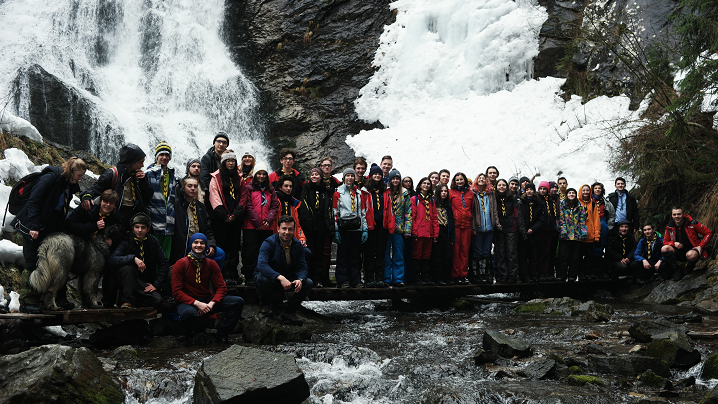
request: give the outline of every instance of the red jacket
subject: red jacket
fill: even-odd
[[[472,217],[474,198],[474,193],[466,186],[466,190],[462,192],[457,190],[449,189],[449,196],[455,221],[455,228],[470,229],[472,224]],[[463,203],[462,200],[462,193],[463,195]]]
[[[279,207],[279,202],[275,192],[267,190],[261,191],[255,191],[252,183],[247,186],[247,202],[245,212],[245,217],[243,229],[254,229],[263,230],[262,224],[265,220],[271,224],[276,218]],[[261,193],[263,192],[267,201],[264,207],[261,204],[262,198]],[[263,229],[265,230],[272,230],[271,229]]]
[[[177,302],[191,305],[194,301],[209,298],[218,303],[226,296],[227,288],[222,276],[220,268],[214,260],[206,258],[202,261],[200,272],[200,284],[196,280],[196,269],[194,265],[188,257],[183,257],[174,264],[172,271],[172,295]],[[210,288],[210,283],[214,290],[214,294]]]
[[[411,198],[412,216],[413,220],[412,225],[412,237],[433,238],[438,238],[439,228],[438,219],[436,209],[433,198],[429,198],[429,213],[427,218],[427,210],[424,202],[424,198],[417,194]]]
[[[686,234],[693,246],[701,246],[701,258],[707,258],[708,254],[706,248],[712,237],[713,232],[705,226],[694,220],[691,216],[686,214],[683,221]],[[664,239],[663,240],[663,245],[667,245],[674,246],[677,239],[677,234],[679,230],[675,227],[675,222],[671,220],[671,222],[666,226]]]

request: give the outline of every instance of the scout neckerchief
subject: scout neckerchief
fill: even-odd
[[[100,209],[99,214],[99,219],[102,220],[103,220],[109,216],[109,214],[104,214]],[[93,240],[94,240],[99,232],[99,228],[98,230],[94,232],[93,236]]]
[[[430,218],[430,212],[429,195],[425,196],[421,193],[419,193],[419,195],[423,202],[425,207],[426,216],[426,220],[428,221],[432,220]]]
[[[201,283],[201,266],[202,260],[206,257],[205,253],[200,254],[196,254],[194,251],[190,251],[188,255],[187,256],[194,265],[196,270],[195,279],[197,284]]]
[[[649,261],[651,258],[652,252],[652,248],[654,244],[657,239],[655,233],[652,240],[648,240],[648,238],[646,238],[647,248],[647,257]]]
[[[147,240],[147,237],[140,239],[136,237],[133,237],[134,240],[139,247],[140,251],[140,257],[139,255],[140,260],[144,262],[145,258],[144,257],[144,241]],[[140,272],[144,272],[144,269],[140,269]]]
[[[162,193],[166,203],[169,193],[168,191],[169,187],[169,181],[168,168],[166,167],[162,167]]]

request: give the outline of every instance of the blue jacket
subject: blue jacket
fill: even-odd
[[[79,191],[79,186],[68,182],[62,174],[62,169],[53,166],[49,166],[42,170],[43,175],[39,178],[32,188],[31,193],[26,203],[11,223],[14,228],[28,237],[30,231],[38,231],[44,234],[57,231],[63,231],[65,219],[73,194]]]
[[[291,275],[296,274],[296,279],[305,280],[308,272],[305,256],[305,251],[299,240],[294,238],[291,246],[290,255],[295,271],[293,272],[286,271],[286,262],[285,255],[282,249],[278,232],[264,240],[260,249],[257,265],[255,269],[255,274],[260,273],[264,276],[271,279],[275,279],[280,275]]]
[[[646,237],[642,237],[639,241],[636,247],[634,255],[634,260],[639,261],[648,260],[648,246],[647,242]],[[663,238],[656,234],[656,238],[651,252],[651,261],[655,262],[657,257],[661,260],[663,260],[661,249],[663,245]]]
[[[173,235],[175,231],[175,199],[176,195],[174,191],[175,183],[174,169],[168,169],[169,180],[168,187],[168,196],[166,201],[162,192],[162,165],[151,164],[147,169],[145,173],[153,190],[153,195],[149,200],[147,206],[155,235]]]

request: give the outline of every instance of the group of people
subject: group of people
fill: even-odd
[[[472,178],[442,168],[416,181],[400,174],[389,155],[370,166],[362,156],[341,173],[341,181],[332,175],[333,159],[324,158],[305,175],[293,167],[297,154],[292,148],[279,151],[281,167],[272,172],[256,161],[252,151],[239,155],[229,148],[229,135],[219,132],[204,157],[187,161],[183,175],[168,166],[173,154],[170,144],[161,141],[155,148],[154,161],[144,171],[145,153],[135,144],[122,147],[118,164],[102,174],[90,189],[80,192],[78,182],[87,168],[80,158],[69,159],[62,168],[50,167],[33,189],[29,201],[12,223],[24,236],[23,300],[27,308],[38,303],[25,279],[36,267],[38,247],[46,235],[59,230],[90,238],[114,223],[128,231],[128,237],[112,247],[103,279],[103,305],[125,307],[160,304],[163,294],[173,296],[184,319],[226,309],[224,330],[241,315],[242,299],[226,295],[226,285],[256,285],[263,311],[273,311],[272,290],[288,291],[292,297],[281,313],[294,322],[296,308],[313,287],[357,288],[420,285],[570,281],[632,275],[637,282],[647,282],[656,274],[664,278],[679,278],[707,254],[705,248],[713,233],[675,206],[663,238],[652,223],[642,223],[636,200],[627,190],[624,178],[616,178],[615,191],[607,195],[601,182],[570,189],[566,178],[535,184],[527,177],[503,179],[494,165]],[[332,243],[337,244],[335,280],[329,274]],[[71,211],[70,199],[79,191],[81,205]],[[641,230],[644,236],[636,243],[635,231]],[[678,264],[681,260],[688,263],[685,270]]]

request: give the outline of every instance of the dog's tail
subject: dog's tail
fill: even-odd
[[[72,238],[68,235],[59,233],[50,235],[44,240],[38,249],[38,258],[36,270],[30,275],[30,284],[37,292],[44,293],[49,289],[55,279],[59,278],[64,272],[69,272],[73,261],[75,252]]]

